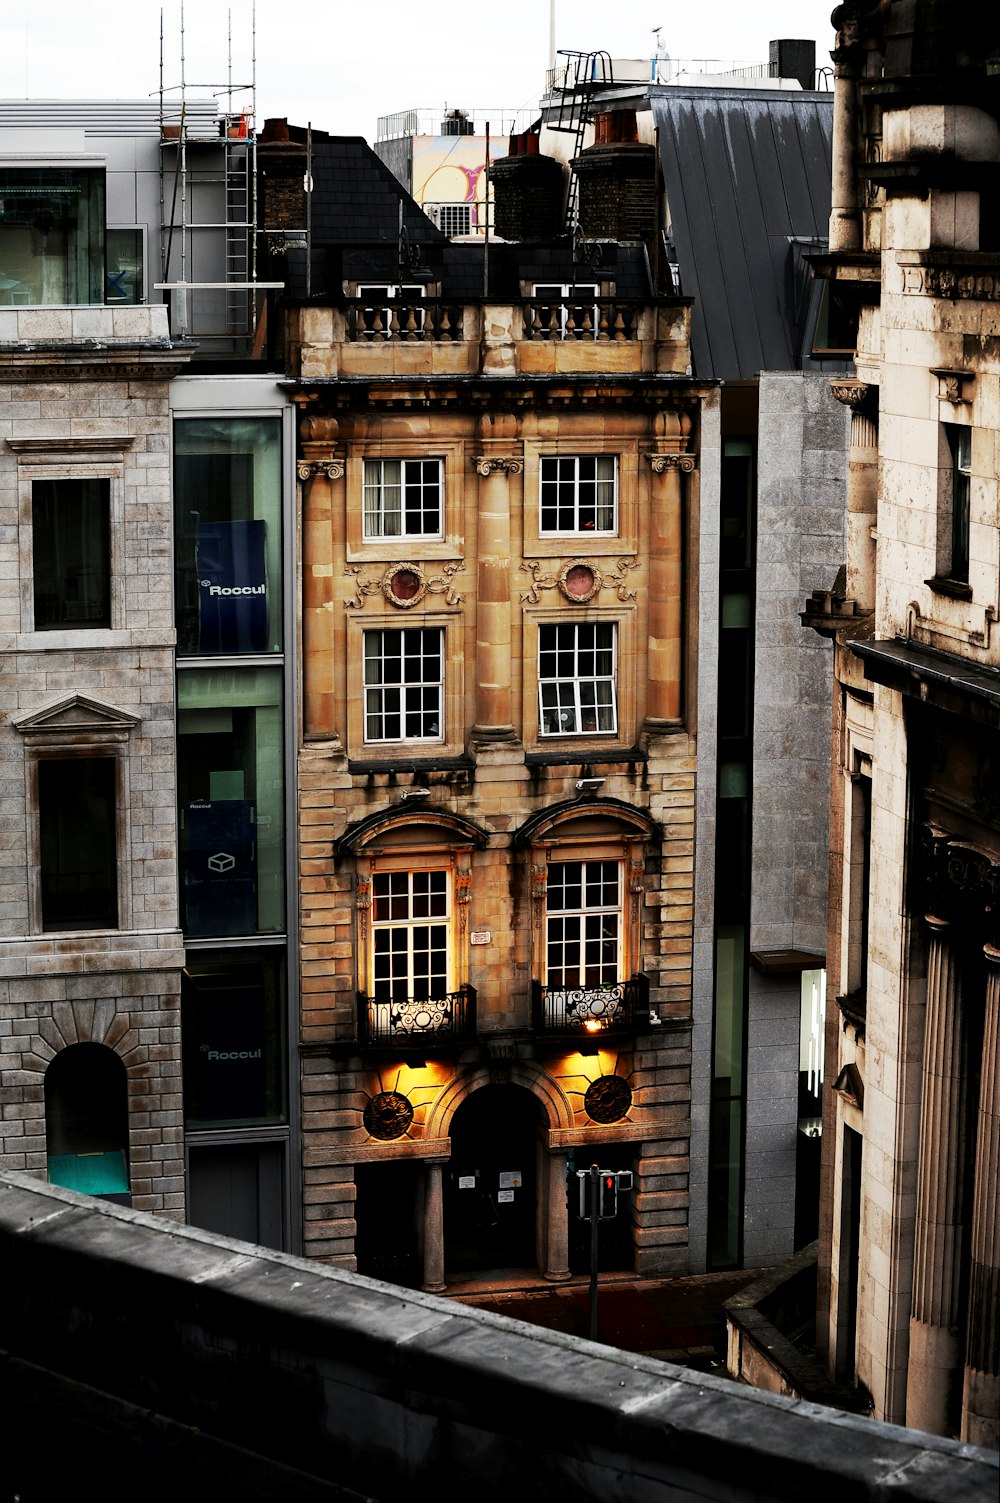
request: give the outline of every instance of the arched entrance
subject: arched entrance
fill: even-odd
[[[70,1045],[52,1058],[44,1078],[48,1175],[50,1182],[125,1204],[131,1204],[128,1170],[128,1104],[126,1068],[118,1055],[107,1046],[89,1042]]]
[[[445,1267],[448,1274],[470,1274],[505,1268],[535,1268],[538,1260],[537,1164],[542,1116],[540,1103],[528,1089],[512,1084],[488,1084],[473,1092],[456,1110],[450,1128],[452,1152],[445,1176]]]

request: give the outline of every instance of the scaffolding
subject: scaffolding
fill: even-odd
[[[164,79],[164,21],[161,9],[159,100],[160,130],[160,282],[155,286],[170,295],[172,329],[176,335],[190,335],[228,353],[248,353],[256,331],[261,291],[281,285],[257,281],[257,145],[255,125],[256,75],[255,7],[251,19],[251,81],[233,81],[231,12],[228,30],[228,59],[226,83],[191,83],[187,80],[184,5],[180,9],[180,83],[167,86]],[[209,97],[190,98],[191,88],[206,92]]]

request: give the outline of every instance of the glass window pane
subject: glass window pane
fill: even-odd
[[[144,300],[144,232],[142,227],[109,227],[106,232],[107,260],[105,283],[105,299],[108,304],[141,304]]]
[[[42,929],[46,931],[118,927],[116,793],[117,771],[115,760],[108,758],[43,759],[38,762],[39,854]]]
[[[279,652],[282,646],[281,428],[280,418],[178,419],[174,429],[175,551],[175,588],[179,656]]]
[[[278,948],[261,951],[200,951],[192,953],[182,974],[182,1035],[184,1046],[184,1094],[186,1127],[195,1128],[278,1123],[287,1120],[284,1036],[286,1024],[284,950]]]
[[[280,668],[181,671],[178,677],[178,779],[180,822],[182,921],[186,933],[194,937],[280,932],[285,928],[283,718]]]
[[[0,306],[102,305],[105,300],[105,173],[103,168],[0,168]]]
[[[111,627],[110,486],[109,479],[67,479],[32,482],[32,534],[35,631]]]

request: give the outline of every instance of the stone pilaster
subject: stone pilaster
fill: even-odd
[[[681,713],[683,492],[681,476],[695,471],[695,456],[684,451],[692,424],[686,414],[665,413],[658,416],[660,451],[646,455],[652,471],[650,502],[648,613],[648,665],[644,730],[654,735],[677,723]]]
[[[303,488],[302,529],[303,575],[303,681],[304,733],[312,737],[335,737],[338,733],[336,722],[336,681],[343,664],[338,659],[338,623],[335,610],[334,579],[343,572],[346,555],[346,510],[343,493],[345,468],[343,460],[334,454],[331,447],[339,429],[336,420],[310,418],[302,423],[303,436],[297,470]]]
[[[907,1379],[906,1425],[941,1435],[949,1433],[950,1397],[960,1365],[960,1289],[962,1184],[964,1155],[964,1117],[965,1032],[960,982],[948,923],[928,915],[929,943],[926,1011],[922,1075],[913,1282]]]
[[[511,706],[511,669],[512,655],[510,569],[511,565],[510,480],[524,471],[521,457],[487,452],[474,460],[479,482],[476,670],[477,674],[476,718],[472,730],[473,741],[514,741],[515,735]],[[499,415],[481,420],[480,428],[483,438],[509,440],[516,432],[515,419]]]
[[[1000,951],[989,944],[984,948],[987,961],[986,999],[973,1196],[970,1292],[967,1330],[961,1439],[995,1449],[1000,1448]]]

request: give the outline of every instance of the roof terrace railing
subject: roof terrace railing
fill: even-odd
[[[649,305],[649,300],[586,296],[578,292],[576,296],[557,300],[551,296],[522,299],[522,337],[527,340],[631,342],[639,340],[641,315]],[[347,301],[347,335],[349,342],[432,342],[457,343],[466,338],[462,305],[448,299],[401,297],[383,299],[377,307],[360,298]]]

